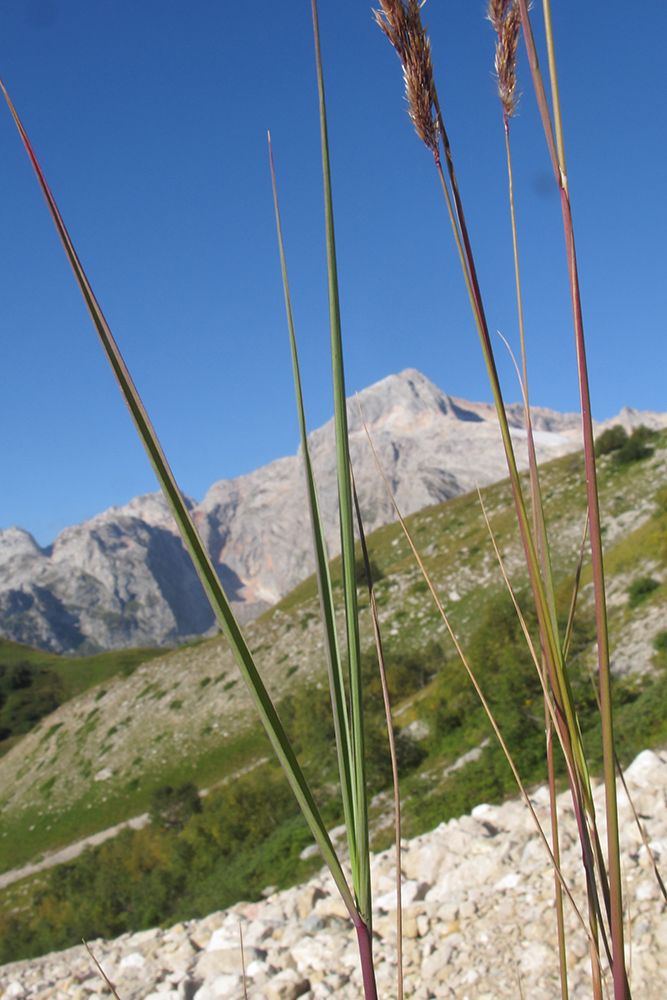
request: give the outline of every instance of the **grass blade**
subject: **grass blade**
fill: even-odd
[[[350,765],[352,758],[351,738],[342,664],[337,633],[335,610],[326,543],[315,481],[310,457],[299,364],[280,214],[271,139],[269,134],[269,152],[276,221],[294,380],[302,451],[307,487],[310,518],[312,528],[319,598],[325,634],[327,663],[330,683],[335,733],[345,820],[348,830],[353,826],[353,786]]]
[[[0,80],[0,85],[32,163],[46,201],[97,332],[148,456],[215,613],[230,644],[253,701],[305,818],[331,872],[353,920],[358,923],[359,917],[355,903],[324,823],[275,709],[232,611],[214,567],[193,522],[139,395],[86,276],[28,138],[4,86]]]
[[[354,884],[360,913],[370,928],[371,906],[368,820],[367,807],[359,633],[355,561],[354,519],[349,475],[350,463],[347,413],[337,269],[327,121],[317,7],[316,0],[312,0],[312,7],[318,82],[325,211],[330,324],[334,397],[334,412],[341,541],[351,713],[354,829],[348,832]]]
[[[377,654],[389,744],[394,795],[395,821],[396,883],[397,977],[397,1000],[403,1000],[404,994],[403,963],[403,923],[401,877],[401,809],[399,780],[396,747],[391,707],[379,621],[370,561],[366,541],[361,512],[352,469],[350,469],[351,486],[369,594],[370,608]]]

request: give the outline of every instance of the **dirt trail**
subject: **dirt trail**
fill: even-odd
[[[55,852],[48,852],[41,861],[31,864],[0,874],[0,890],[15,882],[61,863],[72,860],[80,855],[87,846],[97,846],[114,837],[123,829],[127,827],[138,830],[149,823],[149,813],[144,813],[71,844]]]
[[[22,879],[59,864],[72,860],[80,855],[87,846],[97,846],[114,837],[126,827],[139,831],[151,821],[147,812],[94,834],[54,852],[46,852],[41,861],[8,871],[0,874],[0,890]],[[269,757],[261,757],[217,782],[208,788],[201,789],[198,794],[203,798],[216,789],[268,762]]]

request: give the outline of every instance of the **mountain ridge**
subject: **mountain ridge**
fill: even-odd
[[[169,646],[216,629],[214,617],[190,560],[177,535],[171,513],[160,493],[138,495],[123,506],[113,506],[87,521],[64,529],[49,547],[41,548],[28,532],[16,527],[0,530],[0,635],[54,652],[78,654],[143,645]],[[366,530],[370,532],[393,521],[394,514],[369,449],[359,412],[361,406],[382,467],[404,515],[504,478],[506,469],[495,411],[492,405],[451,397],[415,369],[408,369],[374,384],[348,400],[350,447]],[[254,619],[314,571],[300,450],[239,477],[213,483],[200,503],[185,497],[239,620]],[[309,445],[320,496],[326,538],[331,557],[339,552],[333,419],[309,434]],[[581,448],[580,417],[536,406],[532,411],[538,462]],[[506,407],[520,467],[526,467],[525,416],[522,403]],[[654,428],[667,426],[667,414],[641,413],[624,407],[618,417],[597,426],[601,429],[618,422],[630,429],[642,422]]]

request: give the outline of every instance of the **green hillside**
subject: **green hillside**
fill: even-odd
[[[127,676],[141,664],[165,653],[163,649],[145,648],[106,652],[82,658],[60,656],[0,637],[0,758],[43,718],[53,712],[61,705],[89,689],[118,675]]]
[[[284,884],[303,876],[316,861],[300,862],[298,854],[310,840],[258,726],[224,641],[218,636],[106,677],[44,719],[0,760],[0,829],[3,870],[13,868],[47,851],[150,809],[155,821],[139,833],[129,831],[81,860],[0,892],[0,914],[19,908],[7,940],[31,952],[65,943],[84,933],[93,936],[191,916],[260,892],[267,883]],[[511,777],[398,526],[389,525],[369,537],[399,742],[406,835],[413,835],[475,805],[514,793]],[[667,740],[667,433],[661,433],[641,453],[619,462],[615,451],[599,458],[619,753],[625,762],[641,749]],[[536,784],[545,778],[541,692],[502,583],[476,493],[418,512],[407,521],[454,627],[468,653],[525,780]],[[302,761],[333,826],[340,821],[319,609],[314,580],[310,578],[245,631]],[[567,610],[584,520],[585,503],[582,456],[573,454],[543,467],[542,481],[562,613]],[[391,820],[388,759],[368,608],[362,612],[368,718],[369,779],[376,847],[388,842]],[[589,667],[595,668],[589,569],[585,566],[570,668],[588,752],[595,767],[601,757]],[[520,593],[525,584],[508,483],[482,490],[483,502],[514,585]],[[165,820],[164,802],[189,785],[211,789],[198,812],[186,794],[177,823]],[[91,870],[106,878],[108,905],[101,909]],[[332,562],[334,582],[340,582],[340,562]],[[451,768],[465,754],[472,754],[464,767]],[[39,913],[61,914],[50,922]]]

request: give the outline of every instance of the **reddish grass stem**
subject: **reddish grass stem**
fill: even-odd
[[[615,768],[611,683],[602,543],[590,395],[573,221],[564,158],[561,127],[555,139],[529,16],[527,0],[520,0],[523,28],[534,87],[556,178],[560,192],[573,315],[583,428],[587,499],[590,522],[590,536],[598,649],[598,663],[602,725],[607,830],[608,874],[613,962],[614,1000],[629,1000],[630,991],[625,968],[623,906]],[[553,43],[548,4],[545,4],[550,60],[553,67]],[[555,105],[558,106],[555,76],[552,71],[552,91]]]

